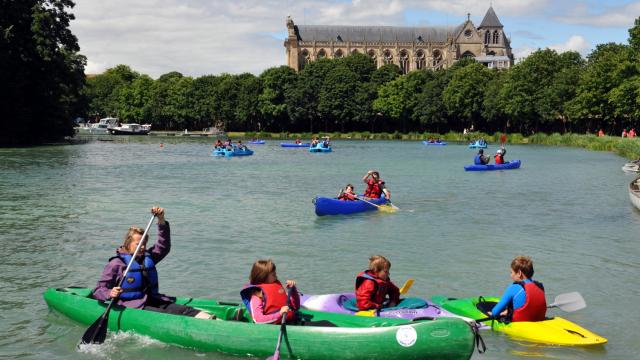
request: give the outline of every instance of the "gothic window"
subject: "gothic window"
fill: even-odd
[[[342,50],[339,49],[334,52],[334,58],[341,58],[343,57],[343,53]]]
[[[385,50],[383,53],[383,60],[384,64],[392,64],[393,62],[393,56],[389,50]]]
[[[490,56],[494,56],[497,54],[493,51],[491,51],[486,54]]]
[[[326,57],[326,53],[324,49],[320,49],[322,50],[318,51],[317,55],[317,59],[327,58]]]
[[[300,65],[299,67],[300,69],[304,68],[305,65],[310,62],[310,55],[308,50],[306,49],[305,49],[301,52],[299,61]]]
[[[472,30],[470,29],[468,29],[464,31],[464,36],[467,38],[471,38],[472,34]]]
[[[489,44],[490,40],[490,31],[486,31],[485,33],[484,42],[485,44]]]
[[[463,53],[461,57],[464,58],[475,58],[475,55],[470,51],[465,51],[467,52]]]
[[[416,69],[420,70],[421,69],[425,68],[426,63],[425,56],[424,52],[422,50],[418,50],[418,51],[416,54]]]
[[[499,35],[498,31],[494,31],[493,36],[493,42],[494,44],[498,44],[499,42]]]
[[[369,50],[367,54],[371,58],[374,63],[377,63],[377,58],[376,54],[374,50]]]
[[[442,53],[438,50],[437,49],[433,51],[433,56],[432,67],[438,67],[439,63],[443,62],[442,61]]]
[[[353,49],[351,52],[352,55],[358,54],[360,52],[356,49]]]
[[[402,50],[399,55],[399,57],[400,67],[403,74],[405,74],[409,72],[409,56],[406,50]]]

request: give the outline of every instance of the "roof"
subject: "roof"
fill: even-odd
[[[479,27],[477,28],[490,27],[498,27],[502,28],[503,26],[499,20],[495,12],[492,7],[489,7]]]
[[[380,26],[342,26],[308,25],[296,25],[299,41],[346,42],[397,42],[430,42],[446,42],[449,34],[454,37],[461,31],[464,24],[453,27],[447,27],[443,26],[435,27],[402,27]]]

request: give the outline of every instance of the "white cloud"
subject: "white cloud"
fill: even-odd
[[[635,20],[640,13],[640,2],[636,2],[621,6],[606,8],[602,11],[595,13],[588,8],[585,4],[580,4],[572,8],[567,16],[559,16],[554,19],[571,24],[586,25],[600,27],[605,27],[628,28],[633,26]]]
[[[576,35],[572,35],[565,43],[559,44],[550,45],[549,48],[555,50],[559,53],[570,51],[575,51],[585,55],[588,50],[589,50],[590,46],[589,42],[585,40],[582,36]]]

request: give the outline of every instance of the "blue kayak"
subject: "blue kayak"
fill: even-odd
[[[430,142],[426,140],[424,141],[422,141],[424,145],[435,146],[442,146],[447,145],[447,142],[442,141],[438,142]]]
[[[480,141],[476,141],[472,143],[470,143],[468,147],[472,149],[479,148],[485,149],[489,146],[488,145],[486,142],[481,144]]]
[[[317,197],[312,201],[315,205],[315,211],[318,216],[331,215],[351,214],[356,213],[377,210],[377,207],[360,200],[348,201],[339,200],[335,198]],[[366,199],[370,202],[377,205],[385,205],[387,201],[384,197],[374,199]]]
[[[516,169],[520,168],[521,162],[520,160],[515,160],[502,164],[497,165],[493,164],[481,165],[468,165],[464,166],[465,171],[482,171],[505,170]]]
[[[322,152],[331,152],[332,150],[331,146],[324,147],[321,143],[320,143],[315,146],[309,148],[309,152],[313,152],[317,153]]]
[[[247,142],[250,144],[265,144],[265,140],[256,140],[252,141]]]
[[[224,156],[228,157],[237,156],[248,156],[253,155],[254,152],[248,148],[244,149],[240,149],[236,147],[235,147],[231,150],[229,150],[225,148],[214,149],[212,153],[213,156],[220,156],[220,157]]]
[[[308,143],[303,143],[299,144],[293,143],[280,143],[281,148],[282,147],[295,148],[307,148],[311,145]]]

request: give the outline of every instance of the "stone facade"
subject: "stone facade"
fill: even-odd
[[[489,68],[507,68],[513,65],[513,57],[509,40],[504,33],[503,27],[491,6],[480,25],[476,27],[470,19],[469,13],[465,22],[455,27],[400,27],[378,26],[341,26],[295,25],[291,17],[287,18],[288,36],[284,43],[288,66],[296,70],[302,69],[306,63],[322,58],[339,58],[355,53],[366,54],[372,58],[377,67],[390,63],[398,65],[404,73],[415,70],[426,68],[432,69],[447,68],[463,57],[472,57]]]

